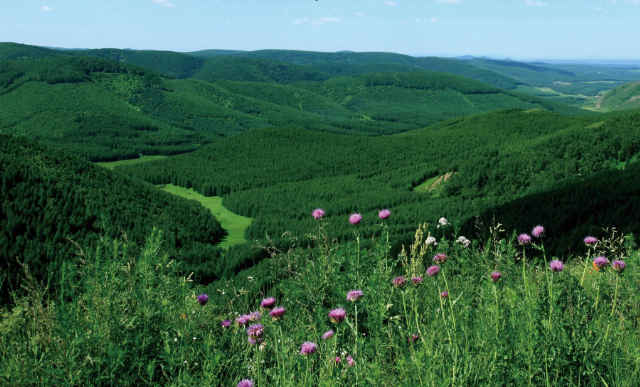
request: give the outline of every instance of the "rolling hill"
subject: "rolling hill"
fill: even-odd
[[[640,82],[632,82],[613,89],[609,91],[600,98],[598,102],[598,109],[604,112],[611,111],[640,108]]]

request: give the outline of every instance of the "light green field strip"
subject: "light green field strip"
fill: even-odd
[[[222,228],[226,230],[228,235],[224,238],[220,245],[221,248],[226,249],[233,245],[246,243],[247,241],[244,237],[244,233],[246,229],[251,223],[252,219],[232,213],[222,205],[222,197],[216,196],[210,197],[206,197],[196,192],[192,189],[188,189],[170,184],[165,185],[158,185],[158,187],[170,193],[192,200],[197,200],[215,216],[221,224]]]
[[[111,162],[96,162],[97,165],[113,170],[117,166],[130,165],[145,162],[161,159],[167,156],[142,156],[141,158],[135,159],[123,160]]]

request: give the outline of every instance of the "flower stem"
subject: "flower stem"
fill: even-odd
[[[616,277],[616,284],[615,288],[613,304],[612,307],[611,316],[613,316],[616,304],[617,299],[618,287],[619,279],[617,275]]]
[[[449,290],[448,283],[446,277],[444,269],[442,272],[445,283],[445,285],[447,292],[450,295],[446,298],[448,299],[451,311],[452,320],[453,324],[453,328],[455,331],[456,327],[456,323],[455,316],[453,310],[453,305],[451,299],[451,294]]]
[[[581,286],[583,286],[585,276],[588,263],[590,259],[591,248],[589,248],[587,258],[585,262],[584,269],[583,268],[583,273],[581,281]]]

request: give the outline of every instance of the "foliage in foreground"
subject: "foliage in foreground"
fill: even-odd
[[[81,253],[80,266],[65,266],[63,280],[54,299],[34,280],[25,281],[26,297],[16,299],[11,309],[0,311],[0,383],[7,385],[234,385],[243,379],[252,379],[257,386],[296,385],[599,385],[634,386],[640,375],[639,297],[638,254],[632,239],[613,235],[588,248],[588,253],[565,265],[562,271],[551,271],[543,253],[539,259],[531,259],[533,250],[545,253],[541,238],[524,247],[504,238],[499,225],[491,228],[488,239],[466,245],[465,239],[428,241],[425,224],[416,231],[415,242],[396,257],[388,256],[387,229],[384,222],[372,238],[372,248],[360,250],[362,236],[354,226],[354,242],[340,246],[330,239],[321,220],[312,234],[313,246],[274,253],[268,262],[273,286],[256,292],[236,288],[232,282],[221,288],[217,303],[194,291],[189,278],[178,277],[175,264],[162,251],[160,232],[154,231],[141,251],[130,243],[107,239],[95,250]],[[626,262],[626,271],[591,266],[595,255]],[[268,317],[272,307],[285,307],[278,320]],[[255,316],[264,297],[275,297],[275,303],[263,302],[262,317]]]

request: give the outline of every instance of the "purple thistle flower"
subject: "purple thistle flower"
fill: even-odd
[[[419,276],[414,276],[416,277],[412,277],[411,280],[413,284],[418,285],[422,283],[423,283],[423,278]]]
[[[527,245],[531,243],[532,239],[528,234],[523,233],[518,236],[517,239],[520,245]]]
[[[226,328],[230,327],[231,324],[230,320],[225,320],[221,322],[221,326],[224,328]]]
[[[336,356],[335,359],[336,364],[340,364],[341,360],[339,356]]]
[[[258,311],[254,311],[256,312],[253,312],[248,315],[249,319],[249,321],[256,322],[254,321],[259,321],[261,318],[261,313]]]
[[[613,269],[619,272],[623,272],[625,270],[626,266],[625,262],[620,260],[615,260],[614,262],[613,260],[612,267]]]
[[[359,224],[362,220],[362,215],[359,214],[359,213],[355,213],[351,215],[350,214],[349,221],[352,225],[355,225]]]
[[[588,236],[583,239],[585,240],[583,240],[586,245],[589,246],[595,245],[598,241],[598,239],[594,237],[590,236]]]
[[[447,258],[447,255],[443,253],[438,253],[440,254],[436,254],[433,258],[433,261],[439,264],[441,264],[445,262]]]
[[[417,342],[419,339],[419,334],[412,334],[411,337],[408,338],[408,342],[411,343],[409,344]]]
[[[202,306],[206,305],[209,299],[209,296],[206,294],[201,294],[197,296],[197,302]]]
[[[438,274],[440,270],[440,267],[436,265],[432,266],[427,269],[427,275],[431,277],[432,277]]]
[[[389,218],[391,214],[391,211],[387,209],[384,209],[380,211],[378,215],[380,219],[384,219],[382,220]]]
[[[242,315],[236,319],[236,323],[239,325],[246,325],[250,320],[249,316],[247,315]]]
[[[598,272],[600,268],[603,268],[609,265],[609,263],[608,259],[604,256],[599,256],[594,259],[593,264],[594,267]]]
[[[317,209],[316,209],[312,212],[312,216],[316,219],[320,219],[325,215],[325,211],[323,209],[319,208]]]
[[[263,338],[259,338],[255,339],[250,336],[248,338],[248,343],[249,341],[250,345],[254,345],[259,344],[263,342]]]
[[[275,305],[276,301],[276,299],[272,297],[270,297],[262,300],[261,305],[262,308],[271,310]]]
[[[442,299],[445,299],[449,297],[449,293],[447,291],[443,291],[440,295]]]
[[[338,308],[333,310],[328,313],[328,316],[332,322],[337,324],[337,323],[343,322],[346,316],[346,312],[343,308]]]
[[[259,324],[254,324],[247,328],[247,334],[252,338],[257,339],[262,337],[264,333],[264,329],[263,325]]]
[[[322,335],[322,340],[326,340],[334,336],[334,331],[332,330],[330,330],[326,332]]]
[[[533,228],[532,233],[533,236],[537,238],[542,238],[540,237],[544,236],[545,230],[543,226],[541,225],[537,225],[537,226]]]
[[[301,354],[306,356],[312,354],[316,353],[317,348],[316,344],[312,342],[306,342],[302,344],[300,352]]]
[[[254,382],[252,380],[246,379],[242,379],[237,385],[237,387],[252,387],[254,386]]]
[[[360,290],[354,290],[349,292],[348,291],[346,298],[347,301],[354,302],[356,301],[363,296],[363,292]]]
[[[347,364],[351,367],[355,365],[355,362],[353,358],[349,355],[347,357]]]
[[[491,280],[494,282],[498,282],[501,277],[501,273],[499,271],[495,271],[491,273]]]
[[[279,320],[283,318],[285,312],[285,308],[283,307],[277,307],[273,309],[269,314],[273,321],[275,321]]]
[[[394,278],[392,282],[395,287],[401,287],[406,283],[406,279],[404,277],[400,276],[395,278]]]
[[[550,262],[550,270],[554,272],[562,272],[564,269],[564,265],[562,261],[558,260],[554,260]]]

